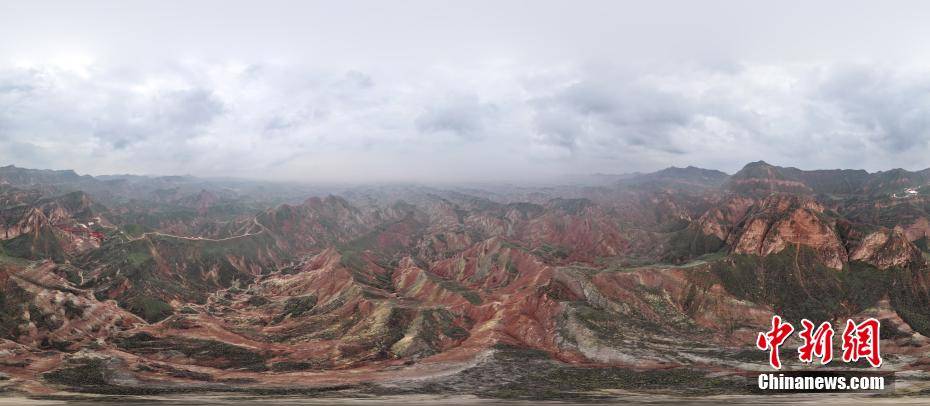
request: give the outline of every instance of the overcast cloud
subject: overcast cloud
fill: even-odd
[[[563,174],[618,173],[694,165],[733,172],[754,159],[807,168],[921,169],[930,166],[930,45],[930,7],[927,3],[783,2],[764,8],[751,2],[380,2],[149,2],[113,2],[0,4],[0,164],[74,170],[82,173],[193,174],[323,182],[544,180]]]

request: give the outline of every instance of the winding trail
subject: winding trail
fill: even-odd
[[[134,238],[128,236],[123,230],[119,229],[119,232],[127,238],[128,242],[138,241],[153,235],[165,237],[195,241],[203,241],[220,242],[232,240],[261,234],[267,231],[267,228],[258,221],[256,216],[252,218],[254,224],[261,229],[257,232],[247,232],[241,235],[234,236],[216,239],[212,238],[197,236],[199,237],[182,236],[167,234],[156,231],[144,233],[138,237]]]

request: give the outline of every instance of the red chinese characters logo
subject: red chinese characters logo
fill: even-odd
[[[769,362],[772,367],[779,370],[781,366],[779,355],[779,348],[795,329],[790,323],[782,323],[780,316],[774,316],[772,320],[772,328],[769,332],[763,333],[759,333],[756,344],[760,350],[770,350]]]
[[[824,365],[832,361],[833,353],[833,348],[832,341],[834,334],[833,326],[827,322],[823,322],[815,331],[813,322],[803,318],[802,323],[803,329],[799,334],[803,341],[803,345],[798,348],[799,360],[803,362],[809,363],[813,362],[814,355],[820,358],[820,363]]]
[[[857,324],[851,320],[847,320],[846,328],[843,334],[843,360],[846,362],[855,362],[864,357],[872,367],[879,367],[883,361],[880,354],[880,322],[873,317]]]
[[[842,336],[843,340],[842,347],[843,351],[842,358],[844,362],[855,362],[864,357],[874,367],[879,367],[882,363],[880,352],[880,322],[874,318],[870,318],[858,324],[848,319]],[[819,359],[821,364],[827,364],[833,360],[833,338],[835,333],[832,325],[828,322],[822,322],[819,326],[808,320],[804,318],[801,322],[803,328],[798,334],[803,343],[797,350],[799,361],[807,363],[813,363],[815,357]],[[781,361],[779,357],[779,348],[794,331],[794,326],[784,321],[778,315],[772,317],[772,329],[758,334],[756,345],[759,349],[769,351],[769,364],[776,369],[781,369]]]

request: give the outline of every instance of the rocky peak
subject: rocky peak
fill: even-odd
[[[799,249],[803,246],[813,249],[826,266],[836,269],[842,269],[848,258],[846,250],[834,228],[834,224],[824,212],[823,206],[810,198],[792,195],[778,195],[770,196],[752,208],[740,227],[731,234],[728,242],[734,253],[765,256],[778,253],[792,245]]]
[[[27,213],[22,222],[24,225],[32,230],[37,230],[47,225],[49,221],[47,217],[43,211],[39,208],[33,206]]]
[[[731,177],[726,185],[728,189],[737,193],[756,196],[763,196],[774,193],[810,194],[814,191],[807,185],[798,179],[789,175],[789,169],[771,165],[763,161],[751,162]]]
[[[919,248],[909,241],[901,228],[897,226],[894,230],[884,229],[869,234],[862,239],[854,249],[850,251],[850,260],[856,260],[866,262],[882,269],[887,269],[893,267],[905,267],[910,264],[919,262],[923,259]]]
[[[739,223],[744,217],[749,209],[755,204],[755,200],[747,197],[734,195],[722,203],[704,213],[697,221],[698,226],[704,235],[713,236],[717,237],[720,241],[725,241],[733,227]]]

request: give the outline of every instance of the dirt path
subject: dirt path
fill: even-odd
[[[219,242],[232,240],[261,234],[267,231],[267,228],[258,221],[257,218],[253,217],[253,223],[261,229],[257,232],[247,232],[241,235],[234,236],[216,239],[205,237],[197,237],[181,236],[163,233],[155,231],[144,233],[138,237],[134,238],[130,237],[120,229],[119,232],[127,238],[128,242],[137,241],[152,235],[194,241],[204,241]]]

